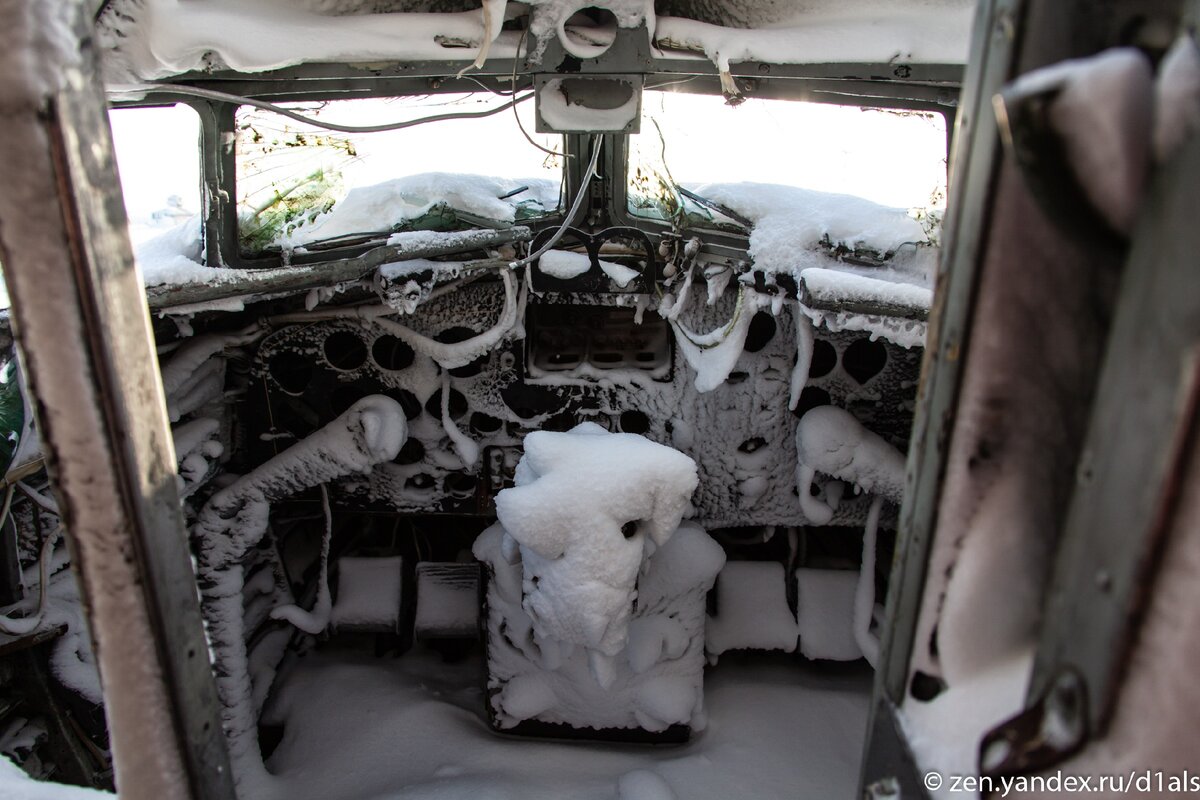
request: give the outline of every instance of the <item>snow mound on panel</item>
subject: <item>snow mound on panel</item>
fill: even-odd
[[[443,203],[454,210],[502,223],[514,223],[518,205],[533,203],[547,209],[558,207],[559,182],[543,179],[515,179],[462,174],[434,172],[401,177],[368,186],[353,188],[330,210],[316,217],[313,221],[294,228],[280,238],[280,245],[295,247],[308,242],[353,234],[386,230],[399,223],[421,217],[437,204]],[[522,186],[529,188],[504,198]]]
[[[708,618],[706,632],[706,649],[710,655],[718,655],[729,650],[743,649],[795,651],[797,641],[797,624],[786,598],[787,583],[784,566],[776,562],[733,561],[726,564],[717,581],[717,615]]]
[[[538,269],[549,276],[564,280],[572,279],[587,272],[592,267],[590,258],[587,254],[560,250],[552,250],[543,254],[538,261]]]
[[[135,247],[135,259],[141,272],[145,286],[192,284],[198,283],[214,285],[240,278],[239,271],[205,266],[200,263],[201,255],[200,223],[199,218],[193,217]]]
[[[535,431],[524,439],[525,452],[515,471],[515,486],[496,495],[497,515],[506,532],[519,546],[524,568],[524,605],[540,638],[580,646],[612,657],[624,648],[637,579],[645,558],[667,542],[687,509],[698,481],[695,463],[684,454],[635,434],[611,434],[593,423],[585,423],[566,433]]]
[[[829,258],[816,248],[824,240],[851,248],[868,248],[883,253],[893,252],[906,243],[924,243],[928,238],[921,226],[905,209],[889,208],[859,197],[788,186],[748,183],[715,183],[698,186],[695,190],[698,194],[725,205],[742,214],[754,223],[750,238],[749,252],[757,268],[774,273],[789,273],[807,266],[828,266]]]

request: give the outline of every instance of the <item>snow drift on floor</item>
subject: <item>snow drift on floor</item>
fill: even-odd
[[[473,657],[457,664],[444,664],[432,653],[415,651],[396,661],[343,652],[312,653],[287,675],[269,716],[286,723],[284,738],[267,764],[275,776],[270,797],[291,800],[371,800],[376,798],[506,800],[614,800],[621,777],[640,769],[661,777],[679,799],[698,800],[753,797],[757,800],[853,797],[869,707],[870,674],[865,668],[841,667],[836,673],[801,663],[793,657],[729,654],[705,679],[709,728],[686,746],[668,747],[580,744],[500,737],[489,730],[484,720],[479,660]],[[626,779],[621,788],[654,784],[645,774]]]

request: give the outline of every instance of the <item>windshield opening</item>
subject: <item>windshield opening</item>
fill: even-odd
[[[679,223],[683,227],[717,228],[744,232],[751,226],[746,198],[759,185],[771,196],[791,190],[856,196],[887,207],[904,208],[920,220],[940,219],[946,192],[946,123],[942,114],[796,101],[752,98],[736,106],[727,105],[721,96],[647,90],[643,98],[641,133],[630,137],[627,183],[627,211],[637,216]]]
[[[278,250],[311,249],[350,244],[405,230],[452,230],[475,227],[505,227],[553,213],[560,207],[563,137],[534,133],[533,103],[524,103],[489,116],[443,120],[390,131],[362,133],[336,132],[245,105],[236,114],[237,195],[241,251],[248,256]],[[504,106],[506,99],[488,94],[440,94],[432,95],[285,104],[285,108],[322,122],[353,126],[373,126],[446,114],[475,113]]]

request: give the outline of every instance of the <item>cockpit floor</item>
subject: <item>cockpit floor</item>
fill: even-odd
[[[727,654],[706,675],[707,728],[681,747],[554,742],[498,736],[489,729],[483,715],[482,668],[478,655],[447,665],[439,655],[418,647],[397,660],[330,648],[301,658],[286,672],[267,718],[285,724],[283,738],[267,762],[281,800],[380,800],[394,798],[433,800],[670,800],[659,780],[641,774],[625,781],[625,795],[618,795],[618,780],[634,770],[655,772],[679,800],[798,800],[831,800],[855,796],[869,705],[872,673],[863,665],[813,665],[783,654]]]

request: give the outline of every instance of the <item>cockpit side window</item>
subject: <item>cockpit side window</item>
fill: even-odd
[[[857,196],[885,206],[911,209],[920,218],[936,213],[944,205],[946,185],[946,119],[938,113],[752,97],[733,107],[720,96],[667,90],[646,90],[643,97],[641,133],[629,138],[627,179],[627,212],[638,217],[680,222],[686,227],[745,229],[745,190],[755,184],[764,188],[756,193],[763,201],[789,188]]]
[[[478,92],[283,104],[285,108],[320,123],[362,128],[438,116],[448,118],[393,130],[362,132],[332,130],[245,105],[236,112],[236,177],[240,247],[243,255],[350,244],[357,238],[411,230],[452,230],[467,227],[504,227],[554,213],[559,209],[563,169],[562,136],[535,133],[532,103],[518,104],[514,109],[502,108],[506,98]],[[497,107],[501,111],[486,117],[477,114]]]

